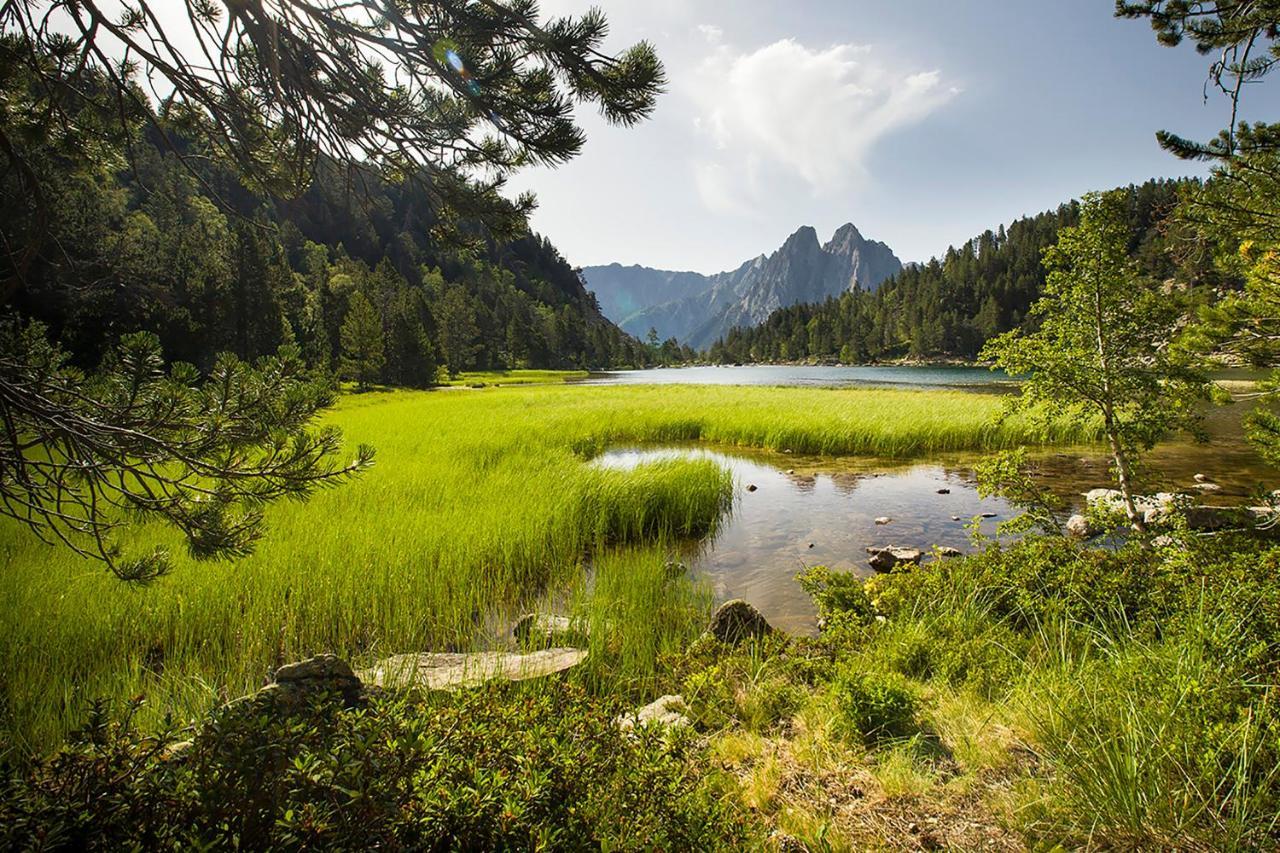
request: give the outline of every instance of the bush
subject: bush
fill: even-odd
[[[473,850],[719,849],[746,844],[746,823],[727,807],[698,772],[703,758],[690,739],[665,740],[660,733],[623,734],[613,722],[619,708],[603,706],[573,687],[556,684],[534,691],[507,686],[433,697],[376,697],[356,709],[327,702],[276,714],[250,702],[217,714],[186,749],[172,756],[174,734],[141,738],[127,716],[113,724],[100,709],[73,745],[45,764],[7,773],[0,813],[0,844],[7,848],[92,849],[201,847]]]
[[[885,673],[848,666],[838,673],[831,686],[845,721],[863,737],[873,741],[892,738],[909,737],[918,731],[917,718],[919,702],[902,675],[895,673]]]

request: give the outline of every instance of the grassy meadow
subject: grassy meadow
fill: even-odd
[[[353,484],[268,509],[268,533],[253,556],[235,563],[197,563],[180,554],[174,573],[145,588],[124,586],[97,564],[41,543],[16,525],[0,526],[0,558],[7,581],[0,593],[3,739],[22,753],[45,752],[82,721],[91,700],[146,696],[142,722],[190,716],[259,686],[275,666],[319,652],[333,652],[358,662],[403,651],[461,649],[493,644],[507,618],[547,594],[599,624],[587,679],[604,688],[643,690],[661,654],[679,647],[701,628],[710,598],[688,581],[669,579],[664,541],[708,534],[731,504],[734,488],[728,474],[709,461],[673,460],[622,472],[590,465],[591,457],[614,443],[696,441],[807,453],[894,456],[1087,439],[1066,428],[1043,433],[1018,420],[995,423],[1001,402],[994,396],[946,392],[708,387],[537,387],[443,392],[393,392],[346,396],[326,418],[343,429],[350,446],[367,441],[379,450],[375,467]],[[125,551],[167,542],[180,552],[177,536],[157,526],[128,531]]]

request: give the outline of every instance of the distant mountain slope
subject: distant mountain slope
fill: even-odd
[[[885,243],[866,240],[852,224],[845,224],[824,246],[811,226],[800,227],[775,253],[751,259],[732,271],[706,276],[696,273],[657,270],[639,266],[623,267],[617,264],[584,268],[583,272],[589,288],[595,292],[605,315],[633,334],[643,336],[653,327],[663,339],[671,337],[696,348],[705,348],[735,327],[759,324],[777,309],[804,302],[815,302],[855,289],[870,291],[902,269],[902,263]]]

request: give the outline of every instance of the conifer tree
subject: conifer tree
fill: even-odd
[[[362,292],[357,291],[350,297],[348,310],[341,329],[341,371],[343,376],[357,382],[359,390],[365,390],[376,381],[385,361],[384,340],[381,320],[370,302]]]

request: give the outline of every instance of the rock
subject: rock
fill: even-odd
[[[1152,495],[1140,495],[1134,496],[1135,507],[1140,514],[1144,514],[1150,511],[1163,512],[1171,508],[1176,503],[1177,495],[1170,493],[1159,493]],[[1104,503],[1110,508],[1117,511],[1124,511],[1125,507],[1122,494],[1118,489],[1097,488],[1084,493],[1085,501],[1090,504],[1097,503]]]
[[[955,548],[947,546],[943,546],[935,548],[939,557],[944,558],[957,558],[963,556],[963,552]]]
[[[569,617],[559,615],[536,613],[530,613],[522,616],[513,627],[513,636],[519,643],[527,645],[550,645],[569,636],[584,640],[587,633],[584,625],[575,630],[575,625]]]
[[[936,490],[936,494],[943,495],[949,495],[952,491],[948,488],[940,488]]]
[[[923,555],[919,549],[904,548],[893,546],[888,547],[867,547],[867,552],[870,556],[868,563],[876,572],[888,572],[902,564],[919,564]]]
[[[784,474],[789,475],[794,475],[796,470],[792,469],[787,469],[784,473]]]
[[[1216,493],[1222,491],[1222,487],[1218,484],[1210,482],[1198,482],[1192,487],[1201,493]]]
[[[815,543],[810,542],[807,547],[809,548],[807,549],[812,549],[815,547]]]
[[[1193,478],[1195,482],[1200,484],[1213,482],[1212,478],[1209,477],[1201,473],[1196,473]]]
[[[1081,538],[1088,538],[1094,534],[1093,528],[1087,517],[1081,514],[1074,514],[1068,520],[1065,527],[1066,531],[1069,535]]]
[[[997,518],[997,513],[991,512],[984,512],[980,514],[980,518],[987,519]]]
[[[272,687],[281,698],[291,700],[304,693],[313,692],[328,692],[339,693],[347,700],[352,700],[358,696],[363,686],[360,678],[355,675],[347,662],[331,654],[324,654],[280,667],[274,674]]]
[[[950,517],[952,521],[961,521],[963,520],[961,516],[955,515],[953,515]]]
[[[882,526],[891,523],[892,519],[888,517],[878,517],[874,520],[874,524]]]
[[[747,638],[759,638],[773,632],[773,628],[756,608],[742,599],[733,599],[722,604],[714,613],[706,632],[723,643],[736,644]]]
[[[326,681],[358,682],[350,666],[343,660],[332,654],[324,654],[280,667],[275,673],[273,681],[279,684],[292,683],[308,683]]]
[[[1174,538],[1168,535],[1161,535],[1152,539],[1150,545],[1155,548],[1165,548],[1173,546],[1175,542]]]
[[[757,491],[758,487],[754,484],[749,484],[746,488],[746,492],[753,492]]]
[[[382,687],[419,687],[435,690],[450,690],[478,686],[492,680],[521,681],[559,673],[578,665],[587,658],[588,652],[583,649],[559,647],[522,654],[502,652],[448,653],[412,653],[397,655],[383,660],[359,675],[365,682]]]
[[[625,714],[616,719],[617,726],[625,731],[651,725],[655,725],[668,729],[689,727],[692,723],[683,712],[687,707],[681,695],[665,695],[630,714]]]

